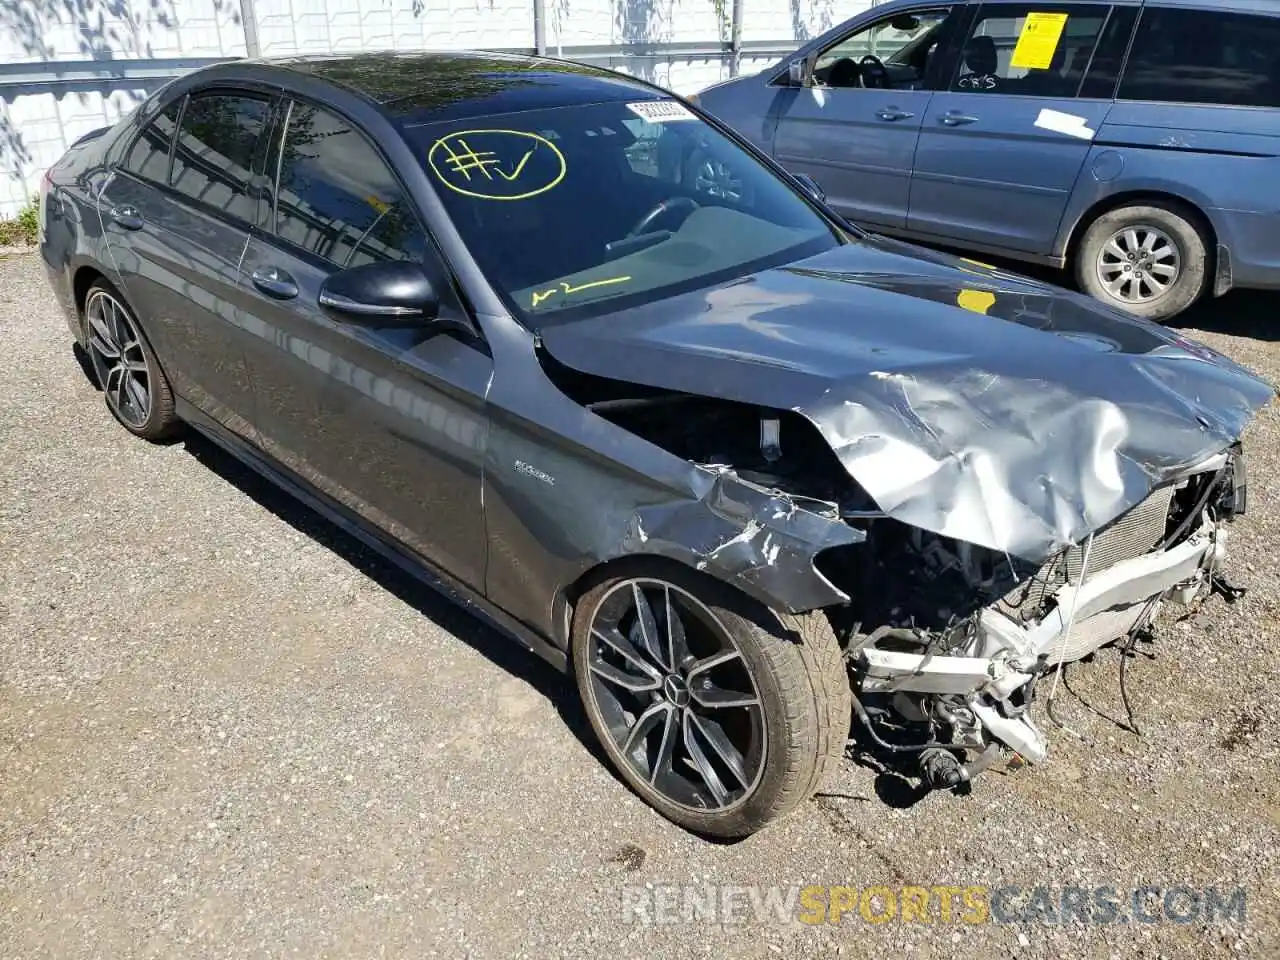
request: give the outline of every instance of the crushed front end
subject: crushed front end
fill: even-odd
[[[821,561],[825,573],[854,599],[847,607],[830,613],[845,635],[857,715],[871,749],[916,758],[925,781],[933,787],[955,787],[988,766],[1006,747],[1031,764],[1046,759],[1048,743],[1029,713],[1041,680],[1108,644],[1132,638],[1148,628],[1165,602],[1191,604],[1216,589],[1231,597],[1236,592],[1222,574],[1228,524],[1246,509],[1244,459],[1237,445],[1154,490],[1145,499],[1074,546],[1039,565],[908,526],[871,510],[845,509],[846,521],[868,534],[865,547],[828,552]]]

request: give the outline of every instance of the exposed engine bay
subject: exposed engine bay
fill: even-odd
[[[848,604],[825,609],[844,647],[857,719],[855,744],[909,763],[929,787],[959,787],[1009,750],[1030,764],[1045,760],[1049,745],[1029,713],[1040,682],[1110,643],[1131,643],[1149,627],[1165,602],[1190,604],[1216,590],[1232,600],[1240,592],[1222,574],[1229,522],[1245,510],[1244,460],[1238,445],[1199,464],[1069,549],[1039,564],[922,530],[887,517],[854,482],[814,426],[798,413],[578,377],[568,387],[589,410],[701,467],[731,471],[742,480],[785,495],[813,510],[829,511],[865,535],[865,541],[824,550],[815,561],[819,573],[851,598]]]

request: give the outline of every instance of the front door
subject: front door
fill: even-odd
[[[942,49],[950,7],[940,6],[878,19],[842,37],[815,56],[811,86],[780,88],[773,112],[779,117],[772,141],[775,158],[791,172],[809,174],[822,187],[832,208],[853,220],[871,226],[904,227],[906,223],[911,167],[921,126],[932,94],[928,88],[935,54]]]
[[[969,29],[947,88],[934,94],[925,116],[915,158],[907,226],[913,234],[1040,255],[1051,254],[1062,217],[1095,137],[1112,106],[1113,88],[1096,92],[1083,85],[1113,7],[1098,3],[983,3]],[[1129,3],[1115,19],[1126,43],[1136,7]]]
[[[436,281],[442,319],[463,317],[444,269],[405,192],[377,150],[345,120],[317,106],[294,101],[278,126],[284,137],[278,184],[263,205],[262,229],[255,234],[244,257],[240,282],[250,331],[249,365],[257,399],[259,433],[264,451],[301,478],[437,568],[475,589],[483,589],[486,547],[481,496],[481,469],[487,436],[485,396],[493,365],[482,343],[427,322],[419,327],[388,327],[327,311],[317,303],[320,286],[336,270],[385,259],[421,261]]]

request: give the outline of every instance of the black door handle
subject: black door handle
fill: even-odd
[[[127,230],[134,231],[141,229],[143,225],[143,221],[136,208],[130,205],[124,205],[111,208],[110,216],[114,223]]]
[[[889,107],[878,110],[876,115],[882,120],[891,122],[912,118],[913,114],[895,107]]]
[[[299,289],[296,283],[288,273],[277,267],[265,267],[255,270],[251,275],[251,280],[260,291],[273,299],[284,300],[292,299],[298,295]]]
[[[957,126],[970,124],[978,121],[978,117],[961,113],[957,111],[949,111],[942,115],[940,119],[941,123],[948,126]]]

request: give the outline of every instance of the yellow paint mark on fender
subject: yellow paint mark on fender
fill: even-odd
[[[1011,68],[1030,69],[1049,69],[1068,20],[1068,13],[1057,13],[1029,12],[1026,17],[1010,61]]]
[[[567,161],[561,150],[547,138],[531,132],[505,129],[474,129],[447,134],[436,141],[427,152],[428,167],[445,186],[457,193],[479,199],[511,201],[530,198],[551,190],[563,180],[567,170]],[[530,164],[540,155],[543,162]]]
[[[963,262],[969,263],[990,270],[996,270],[995,266],[983,262],[968,258],[961,258]]]
[[[994,294],[988,291],[971,290],[966,288],[960,291],[957,297],[957,304],[963,308],[979,314],[986,315],[989,308],[995,304],[996,298]]]
[[[531,307],[535,308],[552,296],[558,294],[562,294],[566,296],[585,290],[627,282],[631,280],[629,275],[592,281],[577,285],[571,285],[563,280],[558,287],[553,287],[546,290],[533,292],[531,298]]]

